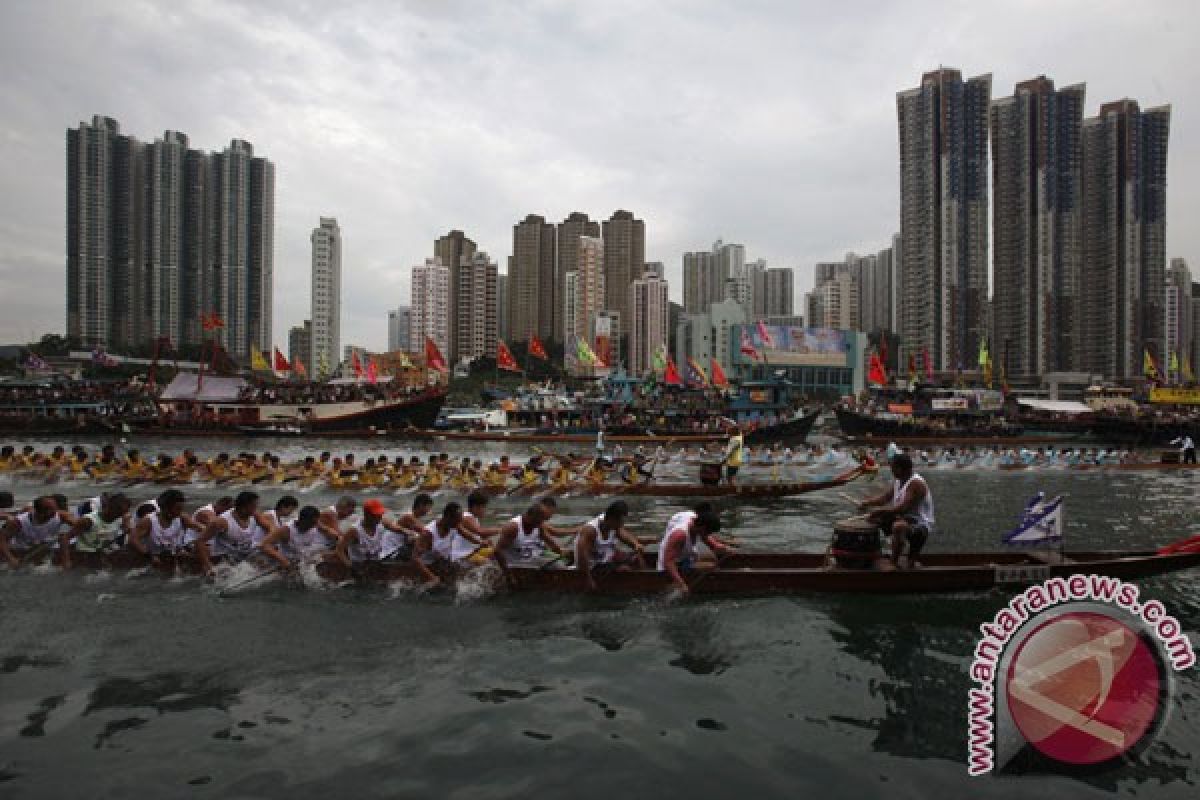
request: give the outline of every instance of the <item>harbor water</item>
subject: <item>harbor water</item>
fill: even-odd
[[[1039,771],[969,778],[966,767],[967,668],[980,631],[1012,593],[880,597],[853,595],[679,600],[668,595],[627,600],[490,593],[482,583],[458,591],[423,594],[410,587],[338,588],[268,579],[222,594],[240,574],[211,583],[143,574],[64,574],[44,567],[0,572],[0,797],[307,798],[708,797],[1008,797],[1012,796],[1194,798],[1200,790],[1200,670],[1179,674],[1163,733],[1133,763],[1082,777]],[[1013,472],[969,468],[928,471],[939,523],[928,550],[996,550],[1030,495],[1067,493],[1067,547],[1079,549],[1146,549],[1200,531],[1196,503],[1200,472],[1075,472],[1062,469]],[[749,550],[825,550],[833,522],[854,512],[838,490],[778,500],[721,505],[724,525]],[[1142,582],[1143,596],[1159,599],[1200,646],[1200,569]],[[268,449],[288,459],[335,447],[319,441],[153,440],[137,443],[146,456],[192,446],[199,453]],[[677,504],[667,499],[634,499],[631,528],[657,536]],[[409,456],[429,451],[426,445],[342,441],[335,451]],[[528,455],[511,446],[432,443],[454,456]],[[563,499],[558,522],[579,521],[602,510],[604,499]],[[500,498],[489,508],[490,522],[518,513],[527,500]],[[75,501],[98,493],[96,485],[63,481],[53,487]],[[0,486],[26,501],[41,488],[0,476]],[[304,504],[328,505],[338,494],[318,487],[298,494]],[[218,486],[186,487],[190,507],[216,497]],[[853,483],[844,491],[858,497],[885,485],[882,477]],[[382,493],[376,495],[398,511],[412,495]],[[264,505],[287,490],[262,487]],[[155,491],[129,489],[139,500]]]

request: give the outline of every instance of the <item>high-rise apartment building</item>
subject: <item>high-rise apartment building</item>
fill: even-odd
[[[342,239],[341,231],[335,218],[320,217],[319,225],[310,233],[311,253],[311,302],[312,340],[311,353],[316,362],[314,366],[318,374],[328,374],[338,365],[342,350],[340,336]]]
[[[1078,294],[1082,263],[1081,220],[1081,132],[1086,88],[1081,84],[1056,90],[1053,81],[1042,76],[1016,84],[1013,96],[994,100],[990,112],[993,177],[993,336],[991,350],[997,359],[1003,358],[1008,376],[1028,377],[1075,369],[1078,331]]]
[[[425,264],[412,267],[411,284],[410,352],[425,353],[425,339],[430,339],[435,343],[444,357],[448,350],[449,324],[449,270],[437,257],[425,260]]]
[[[629,349],[630,375],[641,376],[651,371],[653,366],[653,354],[661,348],[665,350],[668,339],[669,309],[668,284],[659,274],[648,274],[643,278],[632,283],[630,304],[632,316],[629,327]]]
[[[513,254],[509,259],[507,272],[508,278],[508,329],[512,342],[527,342],[535,335],[544,343],[558,340],[561,334],[554,327],[557,314],[553,306],[556,300],[556,228],[541,216],[530,214],[513,228]]]
[[[645,262],[645,223],[626,210],[617,210],[602,225],[602,235],[604,247],[604,271],[605,293],[604,308],[616,312],[622,322],[627,323],[630,318],[630,288],[633,281],[643,277]]]
[[[1170,106],[1141,110],[1135,101],[1126,99],[1102,105],[1098,116],[1084,120],[1082,128],[1082,248],[1080,368],[1116,379],[1141,377],[1144,351],[1161,360],[1165,354],[1163,301],[1164,297],[1167,155],[1170,121]]]
[[[312,334],[312,327],[311,320],[304,320],[302,324],[289,329],[288,340],[288,358],[294,369],[297,362],[302,363],[306,373],[311,377],[317,377],[311,354]]]
[[[790,268],[766,268],[755,276],[756,288],[754,293],[753,312],[756,319],[768,317],[789,316],[794,315],[794,270]]]
[[[497,322],[497,332],[498,338],[507,342],[509,338],[508,321],[508,278],[506,274],[501,273],[497,275],[496,292]]]
[[[741,245],[717,240],[710,251],[690,252],[683,255],[684,291],[684,308],[686,313],[704,313],[712,303],[721,301],[729,297],[729,283],[743,274],[745,265],[745,248]],[[736,296],[730,298],[736,300]]]
[[[1165,353],[1162,367],[1169,372],[1173,354],[1177,369],[1171,372],[1171,379],[1176,380],[1183,378],[1183,362],[1191,364],[1195,346],[1193,335],[1192,285],[1191,273],[1186,261],[1181,258],[1172,258],[1165,277],[1164,322]]]
[[[175,347],[199,347],[206,338],[214,338],[235,357],[246,358],[252,345],[268,351],[271,344],[273,277],[274,165],[254,156],[251,144],[236,139],[222,152],[207,153],[190,148],[186,135],[171,130],[151,145],[122,134],[115,119],[98,116],[66,132],[67,190],[67,333],[87,345],[104,345],[114,350],[145,346],[158,337],[168,338]],[[201,322],[214,314],[222,320],[223,328],[207,332]]]
[[[566,275],[577,270],[580,250],[579,241],[581,237],[601,237],[601,226],[599,221],[591,220],[586,213],[576,211],[568,215],[557,227],[557,243],[555,295],[553,301],[555,339],[567,342],[573,333],[573,326],[568,326],[562,315],[567,307],[574,303],[566,297]]]
[[[562,340],[569,348],[573,337],[594,344],[595,320],[598,313],[605,309],[606,287],[606,276],[604,271],[605,255],[605,244],[601,237],[579,236],[574,239],[577,252],[571,260],[576,268],[567,273],[564,285],[564,306],[562,314],[564,325]]]
[[[903,273],[901,280],[900,331],[906,353],[928,350],[935,369],[952,370],[973,363],[985,331],[985,306],[988,300],[988,114],[992,76],[984,75],[964,81],[958,69],[942,69],[924,74],[919,87],[897,93],[899,139]]]
[[[401,306],[388,312],[388,352],[409,350],[411,341],[411,328],[412,310],[410,306]]]
[[[868,332],[895,331],[895,310],[894,299],[896,288],[896,260],[895,256],[897,235],[893,237],[893,245],[867,257],[855,257],[856,279],[858,283],[859,309],[858,330]]]
[[[460,288],[462,271],[471,264],[476,252],[476,243],[460,230],[454,230],[434,241],[434,257],[449,269],[449,312],[450,316],[447,349],[442,352],[451,363],[456,363],[461,355],[458,343],[460,338],[469,339],[471,322],[459,310],[469,305],[469,299],[463,296]]]
[[[460,267],[458,282],[458,307],[450,312],[466,319],[466,325],[460,320],[458,325],[459,337],[457,341],[458,358],[470,360],[483,356],[495,356],[498,330],[497,289],[498,268],[485,251],[478,251]]]

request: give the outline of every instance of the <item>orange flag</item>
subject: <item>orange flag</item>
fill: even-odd
[[[291,370],[291,366],[287,360],[279,350],[278,348],[274,348],[274,370],[278,372],[287,372]]]
[[[302,361],[298,358],[292,358],[292,366],[294,374],[299,378],[303,379],[307,379],[307,371]]]
[[[496,357],[497,367],[504,370],[518,372],[522,371],[518,363],[510,350],[503,341],[498,340]]]
[[[538,337],[534,335],[529,342],[528,351],[530,356],[543,360],[548,360],[548,355],[543,345]]]
[[[714,359],[710,359],[710,377],[712,386],[719,388],[729,388],[729,382],[723,370],[718,362]]]
[[[364,375],[364,371],[357,350],[352,350],[352,368],[356,378],[362,378]]]
[[[435,342],[430,338],[426,336],[425,345],[425,355],[427,367],[442,372],[448,372],[448,367],[442,355]]]

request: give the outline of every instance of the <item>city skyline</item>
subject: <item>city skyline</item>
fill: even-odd
[[[383,349],[386,313],[409,296],[408,267],[427,256],[428,241],[452,228],[464,229],[502,265],[510,250],[512,221],[533,210],[555,223],[581,208],[603,221],[612,209],[628,208],[648,224],[645,259],[664,262],[674,301],[682,296],[681,254],[704,249],[716,236],[738,241],[773,267],[796,267],[796,288],[812,286],[812,267],[847,251],[874,252],[896,227],[899,215],[894,95],[939,63],[955,65],[965,76],[991,72],[996,95],[1037,74],[1052,75],[1059,85],[1088,84],[1087,116],[1097,114],[1099,102],[1129,96],[1146,108],[1170,103],[1173,107],[1166,255],[1197,261],[1200,234],[1185,223],[1199,208],[1200,167],[1193,145],[1196,68],[1185,51],[1198,25],[1189,7],[1111,8],[1091,19],[1068,9],[1048,8],[1037,31],[1018,25],[1011,9],[909,9],[881,12],[875,24],[843,30],[831,22],[826,41],[807,55],[774,56],[754,64],[706,64],[695,41],[718,42],[732,23],[769,42],[794,34],[801,20],[788,10],[756,20],[719,7],[645,10],[647,25],[666,30],[685,24],[689,34],[651,45],[635,31],[616,48],[553,50],[530,62],[521,48],[564,27],[573,36],[605,38],[620,25],[620,9],[572,16],[534,13],[513,33],[519,12],[351,8],[331,40],[296,17],[223,4],[216,12],[182,4],[170,21],[114,7],[91,9],[55,28],[40,9],[6,10],[2,38],[12,79],[0,91],[14,113],[0,144],[5,185],[14,188],[3,215],[0,279],[26,300],[0,323],[0,340],[17,341],[61,328],[63,184],[61,129],[94,114],[113,116],[129,131],[185,130],[198,149],[215,150],[234,137],[251,141],[277,165],[274,344],[307,315],[308,293],[296,290],[309,267],[307,232],[318,214],[335,215],[354,240],[353,257],[344,264],[344,338]],[[497,39],[514,60],[450,101],[445,87],[482,74],[477,58],[433,68],[429,50],[460,26]],[[554,95],[563,79],[585,73],[613,77],[582,84],[576,109],[553,106],[513,123],[502,110],[513,98],[505,83],[521,72],[531,77],[512,93]],[[230,91],[215,63],[258,49],[263,51],[242,94]],[[145,67],[136,51],[160,64],[161,90],[135,92],[116,77]],[[425,76],[435,82],[390,111],[374,100],[390,84],[415,85]],[[98,65],[79,56],[100,47],[99,20],[129,43]],[[668,99],[643,80],[647,61],[685,90]],[[883,44],[889,57],[844,63],[849,42]],[[168,31],[196,26],[206,47],[170,48]],[[823,86],[788,78],[831,62],[842,66]],[[393,129],[392,123],[413,116],[432,120],[437,142],[426,132]],[[718,132],[704,119],[717,109],[746,123]],[[620,115],[596,113],[597,103],[617,91],[627,105]],[[1112,52],[1143,40],[1135,58],[1111,58]],[[406,56],[381,47],[391,37],[403,43]],[[934,20],[946,37],[922,37]],[[368,76],[359,59],[386,66]],[[272,46],[256,47],[269,27]],[[38,53],[62,53],[53,64]],[[450,127],[449,117],[474,121]]]

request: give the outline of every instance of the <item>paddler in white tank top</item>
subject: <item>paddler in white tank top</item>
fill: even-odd
[[[65,569],[71,568],[72,550],[76,553],[101,553],[110,552],[121,547],[129,535],[131,528],[130,510],[131,502],[126,495],[119,493],[106,495],[98,508],[79,518],[72,527],[71,536],[71,546],[61,550],[61,565]]]
[[[234,501],[232,496],[221,496],[212,502],[200,507],[193,512],[192,516],[194,521],[202,527],[206,527],[223,514],[233,508]]]
[[[543,536],[540,529],[546,518],[546,513],[542,504],[534,503],[523,513],[501,526],[494,554],[495,559],[511,584],[514,577],[508,568],[512,566],[524,566],[541,564],[544,551],[549,550],[557,554],[560,561],[564,554],[562,548],[552,537]]]
[[[202,532],[202,528],[183,510],[186,498],[182,492],[176,489],[169,489],[160,494],[155,501],[158,510],[139,519],[134,528],[131,544],[134,549],[143,554],[151,556],[155,564],[159,563],[158,555],[178,552],[186,546],[186,531],[191,530]]]
[[[697,558],[696,544],[702,541],[718,558],[732,553],[734,549],[714,536],[720,531],[720,517],[705,503],[696,511],[677,514],[671,520],[659,545],[657,567],[658,571],[667,573],[676,588],[685,595],[691,590],[682,574],[694,568]]]
[[[333,535],[340,539],[341,535],[352,525],[358,521],[355,517],[355,511],[357,507],[356,499],[348,495],[344,495],[333,505],[325,509],[321,514],[319,523],[328,534]]]
[[[318,526],[320,511],[316,506],[306,506],[299,511],[296,519],[273,529],[262,541],[259,546],[261,552],[285,570],[290,570],[305,559],[319,560],[322,553],[328,550],[328,540],[325,533]]]
[[[296,513],[299,506],[298,500],[294,496],[285,495],[276,502],[274,508],[259,512],[258,517],[259,524],[268,532],[273,532],[276,528],[288,525]]]
[[[462,531],[460,525],[463,513],[460,504],[451,502],[446,505],[440,517],[430,522],[418,542],[416,560],[422,561],[426,566],[439,563],[456,566],[465,564],[468,558],[482,545],[482,541],[472,534]]]
[[[585,577],[589,592],[598,589],[593,572],[611,568],[626,568],[635,564],[640,568],[645,569],[643,548],[636,538],[623,528],[628,512],[628,505],[623,501],[615,501],[609,505],[604,514],[596,517],[582,525],[576,535],[574,546],[575,566]],[[619,543],[625,544],[630,551],[620,550]]]
[[[388,511],[379,499],[369,499],[364,502],[362,519],[343,534],[336,548],[337,557],[347,568],[366,561],[381,561],[395,555],[402,545],[407,544],[408,536],[404,527],[384,518]]]
[[[45,495],[35,499],[31,509],[9,518],[0,531],[0,552],[14,570],[18,567],[23,556],[36,549],[43,551],[56,545],[64,550],[69,543],[69,526],[73,525],[74,517],[60,510],[53,496]]]
[[[899,453],[891,459],[890,466],[894,477],[893,486],[876,496],[864,500],[860,506],[863,510],[874,508],[868,518],[879,525],[891,540],[891,559],[893,567],[899,567],[901,554],[908,550],[908,564],[910,568],[919,566],[917,560],[929,534],[934,530],[935,523],[933,498],[926,482],[920,475],[914,472],[911,458],[905,453]]]
[[[252,553],[267,533],[259,523],[257,516],[259,495],[251,491],[243,491],[236,496],[233,507],[211,522],[195,541],[194,550],[204,574],[211,574],[213,556],[237,562]]]

